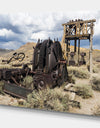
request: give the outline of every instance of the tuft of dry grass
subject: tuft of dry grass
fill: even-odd
[[[92,97],[93,93],[92,92],[92,87],[91,86],[87,84],[81,84],[83,83],[75,85],[75,89],[77,93],[77,95],[82,96],[83,99],[84,97],[84,99]]]
[[[33,77],[28,75],[24,78],[24,79],[22,83],[26,88],[30,89],[34,89],[33,86]]]
[[[95,64],[93,67],[93,73],[99,73],[100,72],[99,68],[100,70],[100,64]]]
[[[69,106],[68,101],[69,103],[69,97],[68,95],[63,93],[61,90],[61,89],[56,88],[54,89],[47,89],[39,91],[39,92],[35,90],[30,94],[28,95],[27,100],[25,103],[26,108],[27,107],[41,109],[56,111],[67,112],[69,110]]]
[[[100,74],[93,76],[92,77],[90,81],[93,89],[99,91],[100,91]]]
[[[90,73],[89,72],[86,68],[82,67],[74,67],[70,66],[69,68],[68,66],[68,74],[71,74],[78,78],[84,79],[88,79],[90,77]]]
[[[98,65],[97,63],[97,68],[100,69],[100,62]]]
[[[71,83],[75,84],[75,82],[76,80],[74,75],[72,74],[68,74],[68,82]]]
[[[98,73],[99,72],[98,68],[94,66],[93,69],[93,73]]]

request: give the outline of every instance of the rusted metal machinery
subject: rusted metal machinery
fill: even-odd
[[[69,61],[69,65],[75,66],[75,60],[74,59],[75,53],[73,52],[70,53],[71,59]]]
[[[53,42],[52,40],[48,39],[49,40],[44,40],[41,44],[39,41],[34,49],[33,60],[32,65],[32,69],[29,68],[27,64],[23,65],[23,67],[18,69],[0,69],[0,80],[4,80],[5,84],[4,83],[3,89],[5,92],[18,97],[25,98],[28,96],[26,95],[33,91],[33,88],[38,90],[41,89],[47,88],[47,86],[51,88],[53,88],[56,86],[61,86],[62,83],[67,81],[68,77],[67,69],[66,64],[66,60],[63,59],[62,51],[61,46],[59,41],[57,41]],[[26,88],[26,86],[22,84],[22,82],[27,75],[29,75],[33,77],[33,85],[32,89],[31,87]]]
[[[2,62],[5,62],[9,64],[13,59],[14,61],[17,60],[20,62],[23,61],[24,57],[25,59],[25,54],[22,52],[18,53],[17,52],[13,53],[13,56],[8,60],[2,60]]]
[[[87,53],[83,52],[81,54],[80,52],[81,58],[80,62],[79,60],[79,65],[85,65],[86,63],[85,58],[86,54]]]
[[[59,41],[55,41],[53,44],[53,41],[49,39],[50,40],[46,40],[41,43],[38,43],[35,48],[34,50],[33,67],[33,71],[37,73],[33,76],[34,85],[36,88],[40,88],[40,89],[45,87],[45,86],[49,85],[49,87],[55,87],[56,85],[60,86],[61,84],[67,80],[67,74],[68,74],[67,72],[66,61],[63,59],[61,46]]]

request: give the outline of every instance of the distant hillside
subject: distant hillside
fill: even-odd
[[[25,60],[24,58],[23,62],[28,62],[26,63],[30,62],[31,59],[32,61],[33,50],[34,52],[33,46],[35,46],[37,44],[33,42],[30,42],[26,43],[26,44],[22,46],[18,49],[14,51],[12,51],[9,53],[4,55],[4,58],[10,58],[13,54],[15,52],[19,53],[20,52],[26,53],[25,54]]]
[[[10,58],[12,56],[14,52],[18,52],[19,53],[20,52],[24,52],[25,54],[25,60],[24,58],[23,62],[28,63],[32,60],[33,52],[34,51],[33,46],[34,46],[37,44],[33,42],[30,42],[26,43],[26,44],[22,46],[18,49],[14,51],[10,51],[10,52],[4,54],[4,58]],[[93,59],[95,62],[98,58],[100,61],[100,50],[95,49],[94,51],[93,49]],[[85,57],[87,62],[89,61],[89,49],[84,48],[80,48],[80,52],[86,52],[87,56]],[[74,46],[69,47],[71,48],[71,51],[74,51]],[[77,55],[76,53],[75,59],[77,62]],[[81,60],[81,55],[80,58]],[[14,63],[16,63],[15,61]],[[78,48],[77,49],[78,51]]]
[[[13,51],[15,50],[11,50],[5,49],[0,48],[0,56],[2,56]]]

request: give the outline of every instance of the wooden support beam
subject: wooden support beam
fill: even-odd
[[[93,71],[92,65],[93,67],[92,59],[92,55],[93,47],[92,49],[93,41],[93,26],[94,26],[92,21],[91,26],[90,30],[91,29],[90,42],[90,71],[91,75]]]
[[[64,34],[63,39],[64,41],[63,41],[66,45],[66,47],[63,43],[62,47],[63,45],[63,51],[68,61],[68,65],[69,64],[70,52],[70,41],[73,40],[74,40],[74,50],[75,54],[77,52],[78,55],[77,60],[79,65],[80,53],[80,40],[85,40],[89,39],[90,43],[90,50],[89,55],[90,67],[90,71],[92,74],[92,40],[94,32],[93,33],[94,23],[95,22],[97,21],[95,19],[91,20],[85,20],[77,19],[79,20],[75,19],[77,20],[72,20],[64,24],[63,23],[64,29]],[[78,41],[78,51],[77,48],[77,39]],[[64,38],[65,39],[66,39],[67,42],[65,42]]]
[[[67,56],[68,66],[69,64],[70,52],[70,40],[68,40],[67,43],[68,48],[67,51]]]
[[[96,22],[96,20],[94,18],[93,20],[89,20],[81,21],[75,21],[62,24],[62,26],[66,25],[70,25],[77,24],[77,22],[80,23],[87,23]]]
[[[80,40],[77,41],[79,41],[78,44],[78,64],[79,66],[79,62],[80,52]]]
[[[90,60],[90,72],[92,75],[92,45],[93,37],[94,36],[90,35],[90,56],[89,54]]]
[[[78,51],[76,50],[77,40],[75,40],[74,45],[74,52]]]

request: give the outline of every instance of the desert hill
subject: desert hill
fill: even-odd
[[[33,42],[29,42],[27,43],[19,48],[19,49],[12,51],[7,54],[6,54],[2,57],[9,59],[11,56],[12,58],[13,53],[17,52],[18,53],[22,52],[25,53],[25,60],[24,58],[23,62],[27,63],[32,60],[33,50],[34,52],[33,46],[35,46],[37,44]]]
[[[5,52],[5,54],[2,54],[2,57],[5,59],[10,59],[8,58],[12,57],[13,53],[15,52],[19,53],[20,52],[24,52],[25,54],[25,60],[24,58],[23,63],[28,63],[32,60],[33,52],[34,51],[33,46],[34,46],[37,44],[33,42],[30,42],[26,43],[26,44],[22,46],[18,49],[14,51]],[[100,50],[96,49],[94,49],[93,52],[93,61],[100,60]],[[89,60],[89,49],[85,48],[80,48],[80,52],[86,52],[87,56],[86,54],[86,58],[85,56],[87,63]],[[72,52],[73,50],[74,52],[74,46],[70,46]],[[76,53],[75,59],[77,60],[77,55]],[[12,63],[17,63],[15,62],[14,62]],[[81,55],[80,58],[81,60]],[[78,51],[78,48],[77,49]]]

